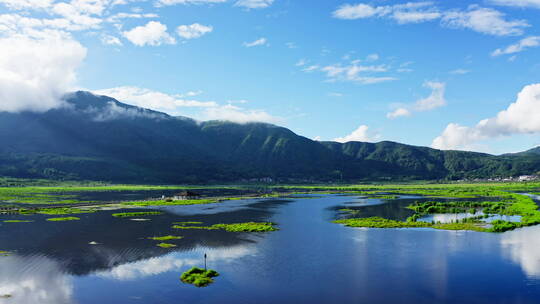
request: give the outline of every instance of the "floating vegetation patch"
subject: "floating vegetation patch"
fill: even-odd
[[[187,205],[192,205],[207,204],[218,203],[220,200],[212,199],[196,199],[192,200],[157,200],[141,201],[125,202],[121,205],[130,206],[137,206],[141,207],[154,206],[164,206]]]
[[[35,222],[32,220],[5,220],[2,222],[7,223],[26,223]]]
[[[362,211],[353,209],[345,208],[341,208],[343,209],[339,209],[338,211],[351,214],[354,215],[356,215],[360,213]]]
[[[80,220],[80,218],[76,217],[59,217],[55,218],[51,218],[45,219],[48,221],[73,221]]]
[[[212,226],[216,228],[223,229],[229,232],[266,232],[279,230],[274,227],[274,223],[266,222],[247,222],[245,223],[222,224],[216,224]]]
[[[131,212],[117,213],[113,213],[112,215],[113,217],[122,218],[132,217],[143,216],[147,216],[160,215],[164,213],[162,212],[157,211],[154,211],[150,212]]]
[[[172,248],[177,246],[175,244],[165,243],[163,242],[156,245],[157,246],[163,248]]]
[[[274,225],[274,223],[264,222],[247,222],[243,223],[221,224],[215,224],[211,226],[188,226],[185,224],[181,224],[173,225],[172,228],[177,229],[193,229],[216,230],[221,229],[230,232],[263,232],[274,231],[278,230]],[[200,224],[200,222],[196,222],[194,223]]]
[[[186,225],[198,225],[203,224],[203,222],[195,221],[188,221],[184,222],[174,222],[173,224],[181,225],[185,226]]]
[[[9,256],[11,253],[8,251],[6,251],[0,250],[0,256]]]
[[[205,287],[214,282],[215,277],[219,276],[219,273],[217,271],[210,269],[206,270],[198,267],[194,267],[189,270],[185,272],[181,275],[181,281],[188,284],[191,284],[197,287]]]
[[[35,210],[35,213],[49,215],[61,215],[76,214],[93,213],[97,211],[98,210],[92,209],[91,209],[69,208],[40,208]]]
[[[175,229],[194,229],[211,230],[215,230],[220,229],[212,226],[195,226],[177,225],[173,225],[172,228]]]
[[[168,235],[167,236],[155,237],[148,237],[148,239],[160,241],[175,240],[181,239],[184,237],[180,236],[176,236]]]

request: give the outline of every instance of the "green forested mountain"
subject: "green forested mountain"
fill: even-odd
[[[66,106],[42,113],[29,112],[17,113],[0,112],[0,176],[101,180],[118,182],[179,183],[225,182],[245,179],[270,177],[284,181],[343,181],[394,179],[450,179],[507,176],[535,173],[540,170],[540,150],[535,149],[522,153],[498,156],[479,153],[456,151],[444,151],[390,142],[371,143],[351,142],[343,144],[334,142],[319,142],[300,136],[285,128],[263,123],[240,124],[220,121],[198,122],[188,118],[170,116],[166,114],[123,104],[109,97],[97,96],[87,92],[77,92],[66,96]]]

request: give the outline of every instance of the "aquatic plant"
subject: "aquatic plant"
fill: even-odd
[[[349,227],[356,227],[379,228],[402,228],[425,227],[429,227],[433,226],[430,223],[424,222],[409,221],[405,222],[387,219],[379,217],[369,217],[367,218],[356,218],[336,220],[335,219],[334,223],[342,224]]]
[[[175,240],[184,238],[182,236],[178,236],[166,235],[168,236],[154,237],[148,237],[148,239],[160,241]]]
[[[150,211],[146,212],[132,212],[114,213],[112,215],[113,217],[122,218],[131,217],[144,216],[159,215],[163,214],[163,212],[155,211]]]
[[[0,256],[9,256],[11,253],[8,251],[6,251],[0,250]]]
[[[138,206],[142,207],[153,206],[164,206],[185,205],[189,205],[208,204],[217,203],[220,201],[216,199],[196,199],[192,200],[170,200],[172,201],[164,200],[157,200],[141,201],[125,202],[121,205],[130,206]]]
[[[55,218],[51,218],[45,219],[48,221],[71,221],[80,220],[80,218],[76,217],[59,217]]]
[[[273,223],[265,222],[247,222],[245,223],[222,224],[211,225],[213,227],[223,229],[229,232],[264,232],[275,231],[279,229],[275,228]]]
[[[194,267],[189,270],[183,273],[180,278],[182,282],[186,283],[191,284],[197,287],[205,287],[214,282],[215,277],[219,276],[219,273],[217,271],[210,269],[206,270],[198,267]]]
[[[165,243],[163,242],[156,245],[157,246],[158,246],[162,248],[172,248],[177,246],[175,244]]]
[[[5,220],[2,222],[7,223],[24,223],[35,222],[32,220]]]
[[[225,230],[229,232],[263,232],[274,231],[279,230],[274,227],[275,223],[259,222],[246,222],[244,223],[220,224],[215,224],[211,226],[187,226],[186,224],[174,225],[173,224],[172,228],[177,229],[195,229],[212,230],[216,230],[220,229]],[[200,224],[200,222],[196,222],[194,223]]]

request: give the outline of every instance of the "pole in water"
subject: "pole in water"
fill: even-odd
[[[205,271],[207,270],[207,261],[206,263],[207,259],[207,255],[205,252],[204,257]]]

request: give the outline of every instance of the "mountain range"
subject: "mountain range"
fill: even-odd
[[[175,117],[163,113],[124,104],[112,98],[81,91],[65,95],[65,106],[43,112],[22,112],[16,113],[0,112],[0,176],[80,180],[95,180],[132,183],[213,183],[265,178],[283,182],[397,180],[450,180],[468,178],[505,177],[537,173],[540,169],[540,147],[519,153],[496,156],[482,153],[459,151],[446,151],[385,141],[377,143],[315,141],[299,135],[283,127],[264,123],[249,123],[241,124],[223,121],[200,122],[184,117]]]

